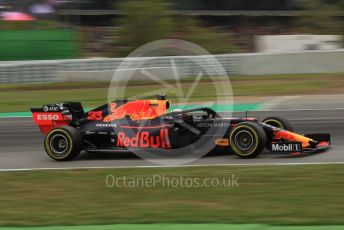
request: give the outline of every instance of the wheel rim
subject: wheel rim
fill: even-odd
[[[249,131],[245,130],[242,130],[235,134],[234,139],[234,143],[237,148],[241,151],[247,151],[251,149],[254,145],[254,140],[253,136]]]
[[[66,151],[68,149],[69,145],[67,138],[63,135],[61,134],[57,134],[53,136],[50,141],[50,147],[54,154],[59,155],[63,155]]]

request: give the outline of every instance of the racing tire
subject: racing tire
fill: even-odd
[[[263,128],[258,124],[251,122],[241,122],[231,130],[229,138],[230,146],[234,154],[242,158],[253,158],[257,156],[264,151],[267,143],[267,136]]]
[[[73,159],[78,156],[82,149],[82,145],[83,141],[78,131],[74,128],[70,126],[66,126],[60,127],[54,129],[49,132],[45,138],[44,145],[46,152],[48,156],[57,161],[68,161]]]
[[[289,120],[283,117],[279,116],[275,116],[271,117],[264,118],[262,122],[266,124],[274,126],[278,128],[292,132],[294,132],[294,128],[293,127],[289,121]]]

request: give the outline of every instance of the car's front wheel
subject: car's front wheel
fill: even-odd
[[[266,145],[267,141],[267,137],[265,132],[263,128],[259,125],[255,123],[251,122],[241,122],[231,130],[229,139],[231,148],[236,155],[242,158],[253,158],[262,153]]]
[[[67,161],[72,159],[79,155],[82,149],[82,139],[79,133],[75,128],[68,126],[59,127],[52,130],[48,133],[45,139],[44,145],[47,153],[52,159],[59,161]]]
[[[278,128],[283,129],[288,131],[293,132],[294,130],[293,126],[291,124],[288,119],[285,118],[280,116],[271,116],[273,117],[268,117],[262,120],[263,123],[274,126]]]

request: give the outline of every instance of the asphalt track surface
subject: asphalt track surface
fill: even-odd
[[[40,133],[38,128],[34,124],[32,118],[2,118],[0,121],[0,171],[13,170],[59,168],[63,169],[68,168],[83,168],[143,166],[154,166],[150,162],[143,160],[131,153],[83,153],[75,160],[67,162],[57,162],[49,158],[45,153],[43,146],[44,136]],[[265,153],[254,159],[240,159],[236,156],[224,153],[215,153],[209,154],[189,164],[192,165],[221,165],[242,164],[247,165],[286,164],[303,163],[307,164],[314,163],[344,163],[344,109],[337,109],[335,110],[311,110],[281,111],[249,112],[249,117],[254,117],[261,118],[273,115],[279,115],[287,117],[294,126],[297,133],[330,133],[332,136],[332,147],[327,151],[322,153],[301,157],[283,157],[286,155]],[[240,113],[235,116],[244,116]]]

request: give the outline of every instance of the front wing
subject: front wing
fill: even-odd
[[[329,134],[311,134],[301,135],[290,132],[283,130],[279,130],[277,135],[275,134],[274,138],[281,137],[273,140],[271,144],[268,148],[271,152],[285,153],[289,153],[294,156],[300,156],[307,155],[324,151],[331,147],[331,138]]]

